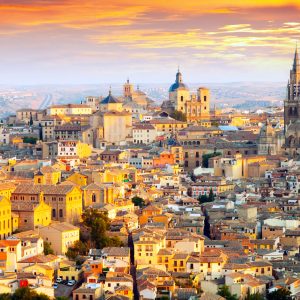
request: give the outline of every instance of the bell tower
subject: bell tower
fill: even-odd
[[[133,91],[134,93],[134,88],[132,84],[130,82],[128,78],[126,82],[123,86],[123,94],[125,98],[129,98],[132,97]]]

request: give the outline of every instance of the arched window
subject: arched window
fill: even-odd
[[[59,209],[59,217],[62,218],[63,216],[63,210],[61,209]]]
[[[52,209],[52,218],[56,218],[56,209]]]

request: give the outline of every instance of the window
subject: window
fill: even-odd
[[[59,217],[62,218],[63,216],[63,210],[61,209],[59,209]]]
[[[54,209],[52,209],[52,217],[55,218],[56,218],[56,210]]]
[[[96,195],[94,193],[92,196],[92,202],[96,202]]]

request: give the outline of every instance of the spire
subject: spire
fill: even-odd
[[[178,71],[176,75],[176,83],[182,83],[182,75],[179,69],[179,65],[178,67]]]
[[[109,95],[113,94],[112,93],[112,89],[110,85],[109,91]]]
[[[296,46],[294,58],[293,69],[294,71],[299,70],[300,70],[300,64],[298,52],[298,45],[296,42]]]

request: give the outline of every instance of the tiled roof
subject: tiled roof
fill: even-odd
[[[108,256],[116,256],[125,257],[129,256],[130,252],[130,248],[128,247],[107,247],[102,249],[102,252]]]
[[[43,191],[45,195],[49,194],[53,194],[64,195],[73,190],[74,186],[68,185],[40,185],[26,184],[18,185],[14,192],[14,194],[38,194]]]

